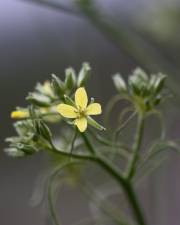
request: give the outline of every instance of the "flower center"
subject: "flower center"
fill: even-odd
[[[79,106],[76,112],[78,114],[78,118],[81,118],[86,117],[86,109],[83,109],[80,107]]]

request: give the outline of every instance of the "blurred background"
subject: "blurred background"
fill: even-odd
[[[0,224],[5,225],[13,224],[18,225],[37,225],[52,224],[47,220],[46,211],[40,207],[31,207],[31,198],[38,176],[45,171],[49,161],[46,156],[39,154],[22,160],[9,158],[2,152],[6,145],[4,141],[5,137],[14,135],[10,113],[16,105],[21,106],[26,106],[25,98],[28,92],[32,90],[37,81],[42,82],[50,77],[51,72],[63,78],[65,67],[72,66],[78,71],[83,61],[90,62],[93,70],[88,91],[105,104],[115,92],[111,80],[111,75],[119,71],[125,78],[136,66],[140,66],[148,72],[162,72],[169,75],[168,80],[168,88],[173,91],[176,99],[170,101],[164,113],[166,119],[169,138],[179,138],[180,126],[179,110],[180,102],[180,25],[180,0],[136,0],[132,1],[122,0],[0,0],[0,96],[1,108],[0,119],[1,123],[0,128],[1,153],[0,158]],[[180,157],[175,153],[170,153],[169,158],[164,165],[144,182],[141,192],[141,199],[149,224],[158,225],[180,225],[180,181],[179,177],[180,165]],[[88,202],[80,191],[64,188],[58,200],[58,211],[61,216],[64,225],[71,225],[83,216],[88,215],[89,209]],[[151,128],[152,132],[156,129],[153,124]]]

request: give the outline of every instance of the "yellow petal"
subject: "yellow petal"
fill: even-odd
[[[76,118],[77,116],[76,110],[78,110],[72,106],[65,104],[60,104],[57,106],[57,110],[63,117],[70,118]]]
[[[78,128],[80,132],[84,132],[87,128],[87,119],[85,117],[81,117],[83,118],[76,119],[74,123]]]
[[[88,101],[87,93],[86,92],[85,88],[81,87],[82,88],[78,88],[75,94],[75,100],[76,106],[81,108],[82,109],[86,109]]]
[[[29,112],[27,111],[22,111],[18,110],[20,111],[16,110],[18,111],[13,111],[11,114],[11,118],[14,119],[21,119],[29,117]]]
[[[86,114],[89,115],[98,115],[102,113],[101,105],[97,103],[93,103],[89,105],[86,110]]]

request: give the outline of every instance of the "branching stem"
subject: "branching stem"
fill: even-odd
[[[70,156],[70,152],[65,152],[56,148],[52,142],[51,146],[54,153],[69,157],[76,159],[78,159],[90,161],[97,163],[98,165],[104,169],[119,183],[127,197],[129,203],[132,208],[132,211],[136,220],[138,224],[139,225],[146,225],[145,221],[144,220],[143,215],[139,206],[139,204],[132,186],[130,179],[128,179],[121,174],[119,168],[113,165],[111,161],[107,159],[103,156],[97,152],[86,135],[87,134],[81,133],[82,137],[86,146],[91,154],[87,155],[78,154],[72,153]],[[138,134],[136,138],[137,143],[134,148],[134,150],[136,146],[136,150],[140,145],[141,141],[140,140],[142,136],[143,126],[143,120],[141,121],[140,119],[138,127],[138,131],[140,132],[140,137]],[[137,161],[133,159],[133,165]],[[133,156],[137,157],[136,155],[137,153]],[[134,167],[135,166],[131,167],[134,168]]]
[[[134,191],[131,183],[130,180],[127,179],[120,173],[118,168],[114,166],[111,162],[101,155],[99,155],[95,149],[93,147],[89,140],[85,134],[82,134],[82,137],[86,145],[89,149],[92,152],[96,154],[96,162],[103,168],[111,175],[112,175],[121,186],[123,189],[124,193],[125,193],[130,204],[132,208],[133,213],[135,218],[138,223],[138,225],[146,225],[145,221],[144,220],[143,215],[139,206],[139,204]],[[139,129],[141,130],[143,126],[139,124],[140,128]]]

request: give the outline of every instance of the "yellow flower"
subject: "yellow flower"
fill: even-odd
[[[15,110],[17,111],[13,111],[11,114],[11,118],[14,119],[21,119],[29,117],[29,112],[27,111]]]
[[[74,122],[74,123],[78,128],[80,132],[84,132],[87,128],[87,124],[88,122],[87,117],[91,115],[97,115],[101,114],[102,110],[101,109],[101,105],[97,103],[92,103],[88,105],[88,99],[87,94],[85,88],[81,87],[77,89],[77,90],[75,93],[75,107],[65,104],[60,104],[57,106],[57,110],[63,117],[75,119]]]

